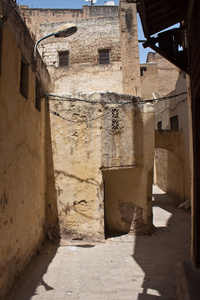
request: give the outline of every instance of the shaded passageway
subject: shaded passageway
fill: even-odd
[[[175,293],[176,285],[176,275],[175,268],[177,263],[183,260],[190,259],[190,211],[182,210],[177,210],[177,202],[156,186],[154,186],[153,195],[154,200],[153,203],[153,221],[155,228],[154,233],[150,236],[144,236],[136,237],[134,253],[133,258],[143,270],[145,274],[142,286],[143,290],[138,297],[139,300],[158,299],[176,299]]]
[[[91,243],[88,241],[69,241],[71,240],[60,241],[60,244],[51,244],[47,242],[39,255],[34,259],[22,278],[17,284],[10,295],[6,300],[41,300],[45,299],[52,300],[77,299],[86,300],[108,300],[112,299],[119,300],[125,299],[132,300],[176,299],[175,291],[176,283],[175,267],[177,262],[190,258],[190,211],[178,210],[173,200],[156,187],[154,188],[154,200],[153,205],[155,232],[150,236],[133,236],[130,232],[129,234],[108,239],[103,243]]]

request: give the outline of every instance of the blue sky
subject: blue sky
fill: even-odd
[[[31,8],[69,8],[69,9],[73,8],[75,9],[82,8],[83,5],[88,5],[88,2],[85,2],[85,0],[17,0],[18,5],[27,5]],[[146,60],[146,56],[149,51],[153,51],[150,48],[144,49],[140,42],[139,46],[140,58],[140,62],[145,62]],[[142,29],[139,18],[138,19],[138,36],[139,40],[143,40],[144,38]],[[104,5],[106,1],[102,0],[97,0],[96,4],[100,5]],[[119,4],[119,0],[114,0],[115,4],[117,5]]]

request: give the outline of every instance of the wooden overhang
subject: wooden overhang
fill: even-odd
[[[140,16],[141,21],[144,33],[147,40],[143,45],[145,47],[150,47],[168,60],[179,68],[183,70],[187,73],[189,73],[188,61],[187,54],[187,49],[185,41],[185,32],[186,28],[185,26],[186,14],[189,2],[189,0],[137,0],[137,9]],[[165,30],[169,27],[178,23],[182,24],[179,28],[170,30]],[[156,38],[151,36],[157,34],[159,35]],[[162,31],[165,32],[158,33]]]

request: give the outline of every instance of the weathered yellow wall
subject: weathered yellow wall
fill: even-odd
[[[146,68],[145,72],[144,70],[143,72],[143,76],[140,76],[141,83],[142,97],[144,99],[152,99],[152,93],[158,93],[158,70],[157,63],[142,63],[144,64],[140,64],[140,68]]]
[[[116,174],[120,174],[122,182],[122,188],[125,194],[121,201],[137,204],[142,210],[141,218],[137,227],[146,232],[150,225],[149,219],[151,216],[151,206],[149,203],[147,182],[149,170],[153,168],[154,124],[153,111],[149,111],[149,108],[141,103],[137,103],[137,99],[134,98],[136,102],[132,105],[132,97],[127,95],[107,92],[99,93],[65,95],[69,101],[56,100],[52,97],[49,98],[51,113],[50,117],[51,121],[52,155],[56,193],[55,198],[48,198],[48,222],[53,232],[58,232],[63,237],[69,234],[75,237],[89,237],[94,240],[104,238],[104,197],[103,174],[108,174],[116,169]],[[136,190],[134,192],[132,187],[128,188],[132,195],[127,196],[126,186],[127,174],[133,177],[129,180],[134,182],[137,176],[138,172],[142,178],[139,185],[134,184]],[[111,108],[119,108],[119,130],[112,130],[112,113]],[[56,227],[55,219],[51,214],[50,208],[55,206],[56,201],[58,204],[59,227]],[[142,123],[144,135],[141,135],[141,140],[137,139],[134,133]],[[124,231],[126,228],[122,219],[120,225],[118,224],[114,229]],[[151,131],[151,142],[147,139],[150,132],[147,131]],[[125,168],[131,168],[126,172],[120,170]],[[72,98],[78,98],[84,101],[76,101]],[[78,121],[88,121],[85,123],[78,123]],[[136,154],[140,152],[142,159]],[[102,101],[102,103],[96,103],[93,101]],[[110,183],[111,188],[114,183]],[[122,107],[121,102],[125,103]],[[56,112],[59,116],[52,113]],[[142,115],[137,118],[138,114]],[[109,193],[112,192],[112,187]]]
[[[162,129],[170,131],[171,130],[170,123],[170,118],[177,115],[178,117],[179,127],[181,138],[180,142],[177,144],[177,139],[173,141],[173,136],[168,142],[168,151],[170,147],[173,148],[172,153],[164,151],[163,149],[157,149],[155,156],[155,176],[154,180],[157,185],[178,200],[176,202],[181,202],[187,199],[191,199],[191,185],[190,162],[189,139],[189,124],[188,113],[187,94],[185,94],[156,103],[155,110],[156,130],[158,121],[162,121]],[[180,94],[187,91],[186,80],[185,74],[181,72],[176,83],[176,89],[169,94],[171,96]]]
[[[147,192],[145,184],[146,184],[146,175],[143,168],[134,167],[136,168],[112,170],[104,172],[105,196],[105,210],[106,230],[109,236],[109,232],[126,233],[130,231],[137,233],[141,232],[146,233],[151,231],[151,224],[146,216],[150,216],[150,211],[148,211],[147,202]]]
[[[185,199],[186,199],[184,193],[184,186],[183,169],[180,160],[172,153],[171,152],[164,149],[156,149],[155,152],[155,178],[154,182],[164,191],[165,191],[170,195],[172,195],[175,200],[176,200],[177,204],[181,202]],[[190,199],[190,190],[185,189],[189,197]]]
[[[0,249],[0,297],[2,300],[12,285],[14,280],[26,264],[37,251],[44,237],[45,231],[45,159],[44,132],[45,126],[44,117],[45,113],[44,100],[42,100],[41,113],[35,107],[35,73],[33,72],[29,60],[29,86],[28,99],[25,99],[20,93],[20,85],[21,57],[29,53],[29,59],[32,53],[29,50],[33,45],[27,34],[25,27],[16,12],[12,10],[8,21],[2,24],[3,29],[0,86],[0,158],[0,179],[1,183],[0,188],[0,234],[1,238]],[[27,38],[27,45],[20,44],[20,38]],[[43,65],[43,71],[39,74],[42,76],[44,71],[48,79],[48,74]],[[13,24],[18,24],[18,30],[13,30],[16,26]],[[22,31],[24,36],[17,34]]]

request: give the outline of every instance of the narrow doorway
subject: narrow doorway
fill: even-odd
[[[140,186],[144,181],[142,177],[143,175],[141,168],[122,168],[124,169],[107,170],[103,171],[104,193],[104,226],[105,238],[107,238],[121,235],[126,234],[132,230],[136,230],[140,223],[142,219],[142,212],[143,210],[139,204],[142,201],[140,200],[145,198],[147,192]]]

